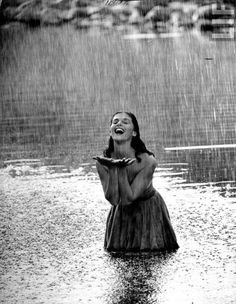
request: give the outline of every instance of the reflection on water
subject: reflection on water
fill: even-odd
[[[235,161],[236,157],[235,147],[229,148],[223,146],[220,148],[214,148],[209,147],[206,149],[199,149],[188,150],[188,147],[182,150],[178,150],[178,146],[176,151],[167,151],[167,154],[165,155],[165,159],[174,161],[178,163],[186,163],[187,172],[186,178],[188,182],[213,182],[231,181],[229,182],[235,181],[236,167],[236,163]]]
[[[166,164],[156,170],[153,182],[155,187],[163,196],[167,204],[180,247],[176,252],[170,254],[117,256],[104,252],[103,246],[106,218],[110,207],[104,198],[102,190],[94,165],[85,164],[72,172],[51,172],[45,171],[38,174],[23,175],[12,177],[7,168],[0,170],[1,188],[0,194],[1,210],[0,220],[2,250],[1,255],[1,273],[2,303],[47,303],[51,304],[78,303],[85,304],[89,303],[108,304],[138,303],[185,304],[193,303],[210,304],[234,304],[236,291],[235,278],[235,247],[236,241],[234,232],[236,226],[234,214],[235,208],[235,185],[225,184],[225,195],[221,195],[221,184],[207,183],[188,184],[181,173],[186,172],[186,164]]]
[[[122,303],[126,304],[131,303],[153,303],[152,297],[156,291],[155,287],[151,281],[153,276],[153,275],[149,259],[141,258],[136,258],[128,257],[124,259],[119,258],[115,258],[113,262],[116,268],[117,276],[117,283],[112,289],[109,297],[110,299],[109,303]],[[158,264],[161,265],[160,261]]]
[[[149,304],[156,303],[163,291],[163,286],[165,283],[165,275],[167,275],[167,266],[170,262],[171,258],[174,254],[166,253],[161,253],[163,254],[132,256],[115,256],[110,258],[109,262],[115,269],[117,278],[115,284],[112,285],[108,293],[107,301],[112,304],[145,303]]]

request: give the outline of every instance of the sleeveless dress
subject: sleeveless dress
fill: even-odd
[[[160,251],[168,251],[175,250],[179,248],[166,205],[160,194],[151,185],[145,192],[142,197],[127,206],[121,205],[112,206],[108,215],[106,229],[104,247],[108,252],[125,252]]]

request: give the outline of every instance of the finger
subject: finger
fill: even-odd
[[[134,160],[132,158],[128,158],[125,160],[129,161]]]
[[[136,160],[132,159],[130,160],[129,160],[128,164],[130,165],[134,163],[135,161]]]
[[[98,158],[102,159],[100,160],[106,160],[107,158],[102,156]]]
[[[132,162],[134,160],[132,158],[128,158],[127,161],[128,162]]]

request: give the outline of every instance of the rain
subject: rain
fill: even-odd
[[[187,304],[233,304],[236,297],[235,249],[236,157],[236,59],[235,25],[229,24],[229,31],[215,31],[206,16],[205,10],[199,4],[174,2],[168,6],[160,4],[140,8],[137,1],[129,8],[123,3],[112,6],[83,1],[80,8],[78,1],[16,1],[18,5],[12,5],[12,0],[1,2],[0,47],[0,238],[1,245],[0,272],[1,303],[40,303],[55,304],[74,303],[123,304],[127,303],[168,304],[176,303]],[[108,142],[110,118],[117,111],[129,111],[135,113],[140,125],[141,137],[159,161],[152,183],[165,199],[180,247],[176,252],[151,255],[109,255],[103,248],[106,220],[110,205],[105,199],[92,156],[101,155]],[[233,11],[229,0],[224,8],[231,17]]]

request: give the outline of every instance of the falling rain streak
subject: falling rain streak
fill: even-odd
[[[117,32],[76,31],[70,26],[29,29],[23,26],[15,25],[0,30],[0,96],[1,102],[0,121],[1,190],[0,194],[1,208],[1,240],[2,244],[1,273],[2,303],[97,303],[106,304],[129,303],[171,303],[232,304],[235,298],[235,238],[233,234],[235,223],[232,215],[235,207],[236,84],[236,44],[234,40],[210,40],[206,37],[187,32],[183,35],[151,37],[136,40]],[[112,257],[103,252],[103,237],[106,217],[109,207],[104,198],[91,157],[100,154],[107,143],[110,116],[118,109],[135,112],[140,122],[141,135],[150,150],[154,152],[160,164],[154,175],[154,185],[165,197],[180,244],[180,248],[177,253],[147,257]]]

